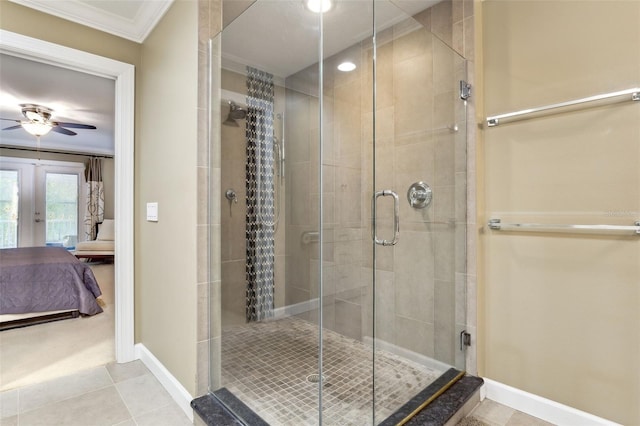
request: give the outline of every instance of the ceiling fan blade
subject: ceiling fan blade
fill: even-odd
[[[18,129],[22,127],[22,125],[14,125],[16,126],[12,126],[5,128],[1,129],[3,130],[11,130]]]
[[[17,122],[20,123],[20,120],[13,119],[1,118],[0,119],[0,120],[11,121]]]
[[[51,128],[51,131],[67,135],[72,136],[76,135],[78,134],[74,132],[65,128],[59,126],[55,126]]]
[[[60,122],[55,122],[55,125],[60,126],[68,127],[68,128],[89,129],[96,129],[96,127],[92,125],[80,124],[80,123]]]

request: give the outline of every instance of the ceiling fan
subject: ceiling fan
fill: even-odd
[[[13,121],[20,124],[1,129],[4,130],[12,130],[22,128],[31,134],[38,137],[46,134],[50,131],[70,136],[78,135],[67,128],[86,129],[96,129],[96,126],[78,123],[51,121],[51,116],[53,112],[50,108],[44,106],[33,104],[20,104],[22,113],[27,120],[21,120],[2,118],[0,120]]]

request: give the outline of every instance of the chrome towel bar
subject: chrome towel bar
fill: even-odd
[[[612,234],[633,235],[640,236],[640,221],[636,221],[633,226],[605,225],[571,225],[549,224],[523,223],[502,223],[500,219],[491,219],[488,223],[489,229],[500,231],[516,231],[539,232],[583,233],[590,234]]]
[[[565,108],[572,111],[571,107],[577,109],[584,104],[588,106],[596,106],[603,105],[615,102],[629,101],[640,101],[640,88],[633,88],[625,90],[597,95],[550,105],[538,107],[492,116],[486,118],[486,123],[488,127],[495,127],[504,122],[521,120],[526,118],[530,115],[549,113],[553,110]]]

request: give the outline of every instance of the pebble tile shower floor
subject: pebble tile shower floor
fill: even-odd
[[[308,425],[317,424],[318,414],[318,385],[307,377],[318,373],[318,329],[316,325],[296,317],[289,317],[284,319],[224,327],[222,337],[222,385],[230,391],[272,426],[283,425]],[[325,379],[323,391],[323,425],[372,425],[371,399],[372,395],[372,349],[361,342],[325,329],[323,333],[323,375]],[[387,352],[375,351],[376,424],[382,421],[439,376],[439,372]]]

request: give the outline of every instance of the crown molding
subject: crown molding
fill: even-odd
[[[126,17],[92,5],[84,1],[74,0],[59,1],[53,0],[9,0],[15,3],[33,9],[96,29],[139,43],[143,42],[163,16],[171,5],[174,0],[163,0],[143,1],[134,17]]]

